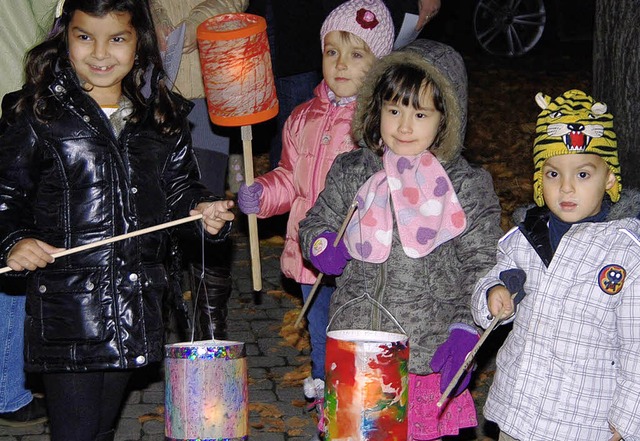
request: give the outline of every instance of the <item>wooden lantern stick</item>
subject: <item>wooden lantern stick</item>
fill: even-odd
[[[437,407],[440,408],[447,399],[457,384],[460,378],[467,370],[472,363],[478,351],[489,335],[498,324],[500,322],[506,318],[503,310],[495,317],[494,317],[490,324],[486,329],[476,344],[473,348],[467,355],[464,362],[450,382],[437,403]],[[512,299],[518,294],[516,293],[511,296]]]
[[[308,297],[303,306],[294,324],[294,327],[298,327],[300,324],[307,310],[311,303],[324,275],[323,273],[319,273],[317,279],[312,287]],[[339,230],[335,240],[334,239],[333,247],[336,247],[344,234],[350,220],[358,205],[355,201],[350,207],[346,216]]]
[[[115,242],[130,238],[182,224],[202,219],[202,214],[195,215],[164,223],[109,238],[93,242],[83,245],[65,250],[52,254],[52,257],[56,258],[65,256]],[[7,266],[0,269],[0,274],[6,273],[13,270]]]
[[[262,291],[261,265],[259,247],[259,241],[257,223],[257,218],[256,214],[248,214],[249,239],[250,249],[251,263],[253,286],[254,291]],[[253,156],[252,151],[252,130],[250,125],[248,126],[241,126],[241,136],[243,144],[243,154],[245,181],[246,185],[250,186],[254,181]]]

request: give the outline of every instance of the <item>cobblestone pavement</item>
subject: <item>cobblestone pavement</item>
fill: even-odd
[[[233,236],[234,246],[233,262],[233,291],[230,303],[229,324],[229,339],[245,342],[249,368],[250,439],[260,441],[308,440],[314,433],[315,425],[312,415],[306,412],[306,404],[302,395],[301,380],[310,373],[307,334],[294,331],[293,324],[301,307],[300,297],[291,289],[285,290],[279,267],[279,258],[282,248],[280,244],[262,240],[261,247],[263,290],[258,303],[252,291],[249,253],[246,235],[236,232]],[[118,426],[116,441],[164,441],[163,405],[164,401],[164,387],[162,366],[139,372],[135,377]],[[24,428],[0,427],[0,441],[49,441],[48,429],[46,423]],[[468,441],[491,438],[477,438],[473,430],[455,440]]]

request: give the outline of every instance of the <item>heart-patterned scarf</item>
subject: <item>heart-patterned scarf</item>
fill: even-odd
[[[393,232],[393,217],[395,217],[401,244],[406,255],[412,258],[424,257],[441,244],[461,234],[466,227],[466,217],[446,172],[435,156],[427,150],[417,156],[403,156],[397,155],[387,148],[383,156],[384,169],[371,176],[358,191],[356,198],[358,205],[357,213],[351,220],[345,232],[345,242],[349,252],[354,258],[373,263],[381,263],[387,260],[390,254]]]

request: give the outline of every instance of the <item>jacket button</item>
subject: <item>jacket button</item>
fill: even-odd
[[[138,279],[138,275],[135,273],[131,273],[128,278],[132,282],[136,282]]]
[[[56,85],[54,88],[54,91],[58,93],[60,93],[65,92],[65,91],[64,87],[60,85]]]
[[[135,360],[138,365],[144,364],[146,360],[146,357],[141,355],[137,357],[136,358]]]
[[[84,122],[88,122],[90,121],[90,117],[88,115],[84,115],[82,118]]]
[[[90,291],[94,289],[95,285],[90,281],[89,281],[85,283],[85,288]]]
[[[331,138],[331,136],[329,135],[324,135],[322,138],[322,143],[324,144],[328,144],[330,142]]]
[[[47,290],[46,286],[44,285],[40,285],[38,289],[40,293],[45,293]]]
[[[139,191],[138,190],[136,187],[133,187],[131,190],[132,193],[135,194]]]

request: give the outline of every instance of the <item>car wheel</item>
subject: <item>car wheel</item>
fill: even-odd
[[[532,49],[539,41],[543,33],[546,21],[546,12],[543,0],[478,0],[473,15],[473,28],[476,39],[483,49],[491,54],[510,57],[523,55]]]

